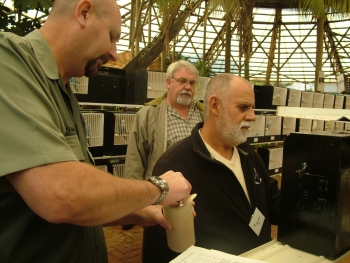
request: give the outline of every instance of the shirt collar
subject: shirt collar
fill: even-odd
[[[196,101],[197,100],[193,99],[190,104],[189,107],[189,112],[194,111],[196,105]],[[172,110],[176,111],[171,105],[166,102],[166,99],[165,101],[167,105],[168,110],[170,109],[174,109]]]
[[[34,31],[30,33],[26,36],[27,38],[31,44],[35,54],[42,68],[49,79],[60,79],[60,76],[56,61],[53,53],[50,47],[39,30],[34,30]]]

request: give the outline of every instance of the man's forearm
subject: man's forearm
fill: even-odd
[[[117,220],[156,201],[159,197],[161,193],[160,189],[149,182],[145,181],[122,179],[101,171],[90,165],[72,161],[45,165],[37,167],[8,176],[9,180],[25,201],[30,206],[33,211],[46,220],[55,223],[67,223],[81,225],[98,225]]]

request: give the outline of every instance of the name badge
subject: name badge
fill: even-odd
[[[257,236],[259,236],[265,219],[265,216],[260,212],[258,208],[256,208],[253,214],[250,222],[249,225],[254,232],[255,232]]]

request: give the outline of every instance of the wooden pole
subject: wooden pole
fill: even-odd
[[[132,0],[131,3],[131,11],[130,28],[130,32],[129,47],[131,51],[131,58],[132,60],[135,56],[134,49],[134,45],[135,41],[133,37],[134,36],[135,26],[134,22],[135,20],[135,1],[137,0]]]
[[[272,34],[271,43],[268,57],[268,61],[265,80],[265,85],[269,85],[273,66],[274,66],[274,62],[276,49],[276,44],[277,40],[279,44],[280,41],[279,36],[280,36],[280,32],[281,14],[281,8],[276,8],[275,18],[274,22],[274,26]],[[276,85],[279,86],[278,75]],[[278,74],[279,70],[277,67],[277,72]]]
[[[317,21],[317,38],[316,55],[316,59],[315,78],[315,91],[318,92],[323,92],[323,82],[320,82],[320,72],[322,72],[322,60],[323,54],[324,26],[324,18],[318,18]]]
[[[207,29],[206,31],[207,25],[208,9],[207,2],[205,2],[205,10],[204,17],[205,17],[203,21],[203,33],[204,31],[203,40],[202,58],[202,64],[201,66],[202,72],[198,72],[203,76],[206,76],[206,70],[207,66],[206,59],[206,43]]]
[[[231,57],[231,22],[231,18],[230,14],[226,14],[226,31],[225,54],[225,73],[230,73]]]

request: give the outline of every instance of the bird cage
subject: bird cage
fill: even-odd
[[[82,114],[85,121],[86,136],[89,148],[90,151],[93,157],[97,157],[121,155],[125,155],[129,137],[129,134],[136,112],[121,112],[106,110],[83,110]]]
[[[344,73],[344,87],[346,92],[349,93],[350,93],[350,75],[345,75]]]
[[[121,164],[114,164],[112,165],[113,171],[113,175],[116,176],[120,177],[124,177],[125,164],[123,163],[119,163]]]
[[[108,172],[108,168],[107,165],[96,165],[95,167],[102,171],[107,172]]]
[[[104,115],[103,113],[95,112],[83,112],[82,115],[85,121],[85,125],[86,137],[89,148],[90,147],[102,146],[103,144],[104,121]]]
[[[73,93],[82,94],[88,94],[88,90],[89,78],[88,78],[84,76],[82,77],[72,77],[69,82],[70,82],[70,86],[72,90]]]
[[[129,133],[131,129],[131,127],[135,117],[135,114],[125,113],[115,113],[114,116],[115,116],[114,135],[114,145],[127,145],[129,137]]]
[[[104,155],[109,156],[114,156],[125,155],[129,138],[129,135],[136,112],[132,111],[125,111],[121,112],[117,111],[105,111],[104,114],[105,114],[104,141]]]
[[[156,98],[167,92],[167,88],[165,84],[166,77],[166,73],[164,72],[160,72],[148,71],[147,86],[147,98],[151,99]]]

